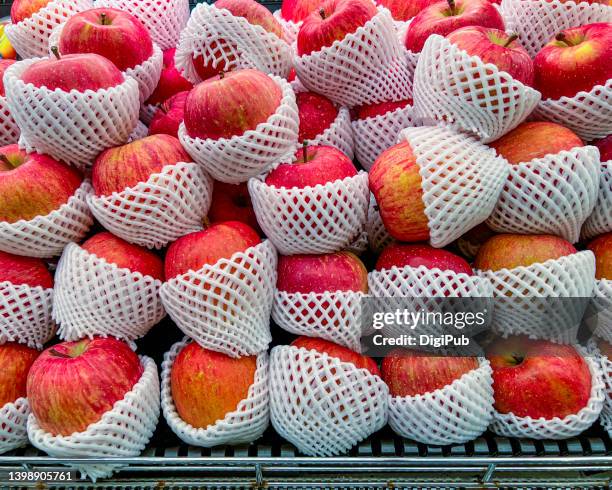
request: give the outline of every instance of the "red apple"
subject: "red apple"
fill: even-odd
[[[165,272],[167,281],[190,270],[196,271],[208,264],[212,265],[224,258],[229,259],[234,253],[241,252],[260,243],[261,239],[255,230],[241,222],[231,221],[229,222],[217,223],[204,230],[186,235],[171,244],[167,251],[165,263]]]
[[[604,138],[597,141],[593,143],[600,151],[600,158],[601,162],[612,161],[612,133]]]
[[[270,77],[262,72],[250,69],[231,72],[221,77],[215,77],[198,84],[188,95],[185,105],[185,116],[184,120],[187,132],[192,138],[211,139],[216,140],[244,134],[246,131],[255,129],[257,125],[264,122],[275,113],[281,102],[282,96],[282,90]]]
[[[587,247],[590,250],[594,253],[596,260],[596,279],[601,279],[612,280],[612,231],[599,236],[590,242]]]
[[[405,99],[407,100],[395,101],[388,101],[363,105],[357,108],[356,119],[360,120],[370,118],[389,113],[401,108],[407,107],[413,103],[412,99]]]
[[[28,154],[16,145],[11,145],[0,148],[0,222],[14,223],[20,220],[30,220],[38,216],[44,216],[59,208],[73,196],[81,184],[83,179],[81,174],[75,169],[50,157],[35,153]]]
[[[4,74],[7,68],[16,62],[16,60],[12,59],[1,59],[0,62],[0,96],[5,97],[6,93],[5,94],[5,89],[3,79]]]
[[[589,92],[595,85],[604,85],[612,76],[612,23],[596,23],[564,30],[542,48],[534,58],[535,78],[535,88],[541,92],[543,99],[558,99],[564,96],[572,97],[581,91]]]
[[[0,283],[7,281],[15,285],[20,285],[24,284],[33,287],[41,287],[47,289],[53,288],[54,280],[44,261],[40,259],[15,255],[0,251]]]
[[[176,48],[168,49],[163,52],[163,67],[160,79],[154,91],[146,102],[146,104],[155,105],[161,104],[180,92],[188,91],[193,88],[193,84],[187,80],[180,74],[175,65],[175,56]]]
[[[556,417],[561,418],[578,412],[587,405],[591,390],[591,375],[587,363],[571,345],[563,345],[543,340],[533,340],[523,336],[516,336],[498,340],[488,347],[487,354],[493,373],[493,385],[496,410],[503,414],[512,413],[519,417],[545,418],[549,420]]]
[[[407,21],[411,19],[424,9],[439,0],[377,0],[376,3],[385,7],[390,11],[394,20],[401,21]]]
[[[377,10],[373,2],[369,0],[325,0],[309,15],[305,18],[297,36],[297,52],[300,57],[330,46],[336,41],[344,39],[347,35],[355,32],[358,28],[363,26],[377,14]]]
[[[10,15],[12,23],[15,24],[22,21],[36,13],[46,6],[52,0],[13,0],[10,11]]]
[[[413,267],[418,267],[423,266],[429,269],[436,268],[442,270],[473,275],[472,267],[462,258],[452,253],[442,249],[437,249],[426,244],[414,244],[392,243],[384,248],[377,261],[376,266],[377,270],[389,269],[395,266],[401,268],[406,266]]]
[[[321,0],[282,0],[281,9],[281,15],[283,19],[297,23],[302,21],[320,5]]]
[[[211,223],[230,221],[241,221],[259,232],[261,231],[254,211],[247,185],[247,183],[235,184],[231,184],[215,181],[213,187],[213,192],[211,205],[208,214],[208,218]]]
[[[189,93],[188,91],[183,91],[173,96],[161,104],[157,110],[149,126],[149,135],[160,134],[167,134],[178,138],[178,133],[180,125],[184,121],[185,106],[185,102]]]
[[[60,343],[44,351],[36,360],[30,370],[27,381],[27,395],[32,412],[41,428],[52,435],[68,436],[76,432],[82,432],[91,424],[96,422],[132,389],[142,376],[143,368],[138,357],[126,343],[110,337]]]
[[[155,253],[144,248],[127,242],[115,236],[108,232],[102,232],[95,235],[82,244],[82,248],[88,252],[109,263],[114,264],[118,267],[128,269],[134,273],[138,272],[146,276],[149,276],[162,281],[164,280],[164,272],[163,261]]]
[[[256,356],[233,358],[221,353],[202,348],[196,342],[192,342],[182,349],[174,361],[171,371],[171,385],[172,397],[177,411],[181,419],[192,426],[198,428],[205,428],[224,418],[226,414],[236,410],[239,402],[247,397],[250,386],[254,383],[256,368]]]
[[[29,370],[40,353],[36,350],[17,343],[6,343],[0,346],[0,365],[3,367],[0,370],[0,409],[6,404],[15,402],[18,398],[27,397],[26,384]]]
[[[119,70],[123,71],[141,64],[153,55],[153,44],[149,33],[145,26],[135,17],[127,12],[109,8],[101,8],[88,10],[77,14],[69,18],[62,29],[59,41],[59,49],[62,54],[93,53],[103,56],[113,62]]]
[[[389,387],[390,396],[401,397],[413,396],[432,392],[445,387],[469,372],[479,367],[479,363],[476,357],[463,357],[435,356],[429,353],[404,349],[395,349],[383,361],[381,367],[382,377]]]
[[[338,115],[338,110],[332,102],[327,97],[311,92],[301,92],[296,94],[296,102],[298,107],[299,117],[299,142],[313,140],[327,130],[335,120]]]
[[[213,5],[219,9],[225,9],[237,17],[244,17],[250,24],[262,26],[265,30],[274,34],[281,39],[283,35],[282,28],[278,21],[274,18],[273,14],[263,5],[254,0],[217,0]]]
[[[413,52],[420,52],[428,37],[433,34],[444,36],[462,27],[471,26],[481,26],[495,29],[504,30],[504,24],[501,15],[491,2],[487,0],[450,0],[433,3],[420,12],[411,22],[406,36],[405,43],[406,48]]]

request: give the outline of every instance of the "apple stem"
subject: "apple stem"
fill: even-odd
[[[61,59],[61,56],[59,52],[59,48],[57,46],[53,46],[52,48],[51,46],[51,51],[54,56],[59,60]]]
[[[507,47],[517,39],[518,39],[518,34],[513,34],[509,36],[509,37],[503,46],[503,47]]]
[[[223,71],[222,69],[219,74],[220,79],[224,79],[225,73],[224,69]]]
[[[565,35],[562,31],[555,36],[556,41],[563,42],[569,45],[569,44]]]
[[[456,6],[455,4],[455,0],[447,0],[447,4],[448,3],[451,15],[455,15],[455,10]]]
[[[326,17],[325,11],[322,7],[319,11],[319,13],[322,19],[325,19]]]
[[[307,155],[308,141],[305,140],[303,143],[302,149],[303,163],[307,163]]]
[[[51,354],[57,357],[66,358],[71,358],[70,356],[65,354],[61,353],[55,349],[51,348],[50,351]]]
[[[14,168],[14,166],[5,154],[0,154],[0,161],[1,161],[7,165],[12,168]]]
[[[101,24],[104,25],[109,25],[107,15],[105,12],[102,12],[100,15]]]

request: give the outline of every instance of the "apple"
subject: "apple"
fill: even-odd
[[[377,0],[376,3],[385,7],[390,11],[394,20],[399,21],[407,21],[413,18],[425,8],[439,0]]]
[[[237,49],[236,45],[231,45],[227,40],[221,40],[217,41],[213,41],[209,44],[208,49],[211,53],[215,53],[216,65],[213,66],[213,58],[206,63],[204,61],[204,57],[199,54],[194,54],[192,58],[195,71],[202,80],[206,80],[212,78],[225,72],[232,71],[229,67],[230,64],[235,61],[235,57],[230,47]]]
[[[336,148],[327,146],[305,146],[296,153],[294,163],[282,164],[270,172],[265,179],[266,184],[279,188],[303,188],[340,180],[357,175],[357,171],[353,163],[346,155]]]
[[[561,152],[584,146],[583,141],[571,130],[561,125],[550,122],[525,122],[489,145],[496,150],[497,154],[505,158],[510,164],[517,164]]]
[[[237,17],[244,17],[251,25],[258,25],[264,28],[265,30],[274,34],[281,39],[283,35],[282,28],[280,24],[269,10],[263,5],[254,0],[217,0],[213,5],[219,9],[225,9]]]
[[[380,270],[389,269],[395,266],[401,268],[406,266],[413,267],[418,267],[423,266],[429,269],[435,268],[440,270],[473,275],[473,271],[467,261],[457,255],[442,249],[437,249],[426,244],[414,244],[392,243],[383,249],[376,263],[375,269]]]
[[[213,187],[213,192],[211,204],[208,214],[208,218],[211,223],[230,221],[239,221],[246,224],[255,230],[261,232],[254,210],[248,188],[247,183],[235,184],[231,184],[215,181]]]
[[[167,165],[171,165],[181,162],[192,162],[191,158],[183,148],[178,139],[170,135],[158,134],[139,139],[125,145],[108,149],[104,151],[97,157],[92,170],[92,183],[97,196],[106,196],[116,192],[120,192],[141,182],[146,182],[152,174],[158,173]]]
[[[449,0],[434,3],[419,12],[411,22],[406,35],[405,42],[406,48],[415,53],[421,51],[428,37],[433,34],[444,36],[462,27],[471,26],[480,26],[504,31],[504,23],[501,15],[492,3],[487,0]]]
[[[3,80],[4,74],[7,68],[16,62],[16,60],[12,59],[0,59],[0,96],[5,97],[6,94]]]
[[[561,32],[538,52],[534,59],[535,79],[534,87],[541,92],[543,100],[548,99],[559,99],[564,96],[571,97],[582,91],[589,92],[595,85],[604,85],[612,76],[612,27],[612,23],[596,23],[568,29]]]
[[[402,142],[386,150],[379,156],[370,170],[369,179],[370,188],[376,200],[382,220],[389,234],[394,238],[401,241],[411,242],[426,241],[430,236],[428,221],[423,200],[422,180],[416,158],[409,143]]]
[[[275,113],[281,102],[282,96],[282,90],[269,76],[257,70],[251,69],[246,69],[233,72],[206,80],[195,86],[190,92],[186,99],[184,121],[187,132],[191,138],[210,139],[216,140],[244,134],[247,130],[253,130]]]
[[[160,134],[167,134],[178,138],[178,133],[180,125],[184,121],[185,106],[185,102],[189,93],[188,90],[177,94],[160,104],[149,126],[149,135]]]
[[[469,372],[479,367],[479,363],[476,357],[463,357],[435,356],[430,353],[405,349],[395,349],[388,354],[381,363],[382,379],[388,384],[390,395],[394,397],[403,397],[419,395],[432,392],[445,387]]]
[[[329,254],[280,256],[278,263],[277,290],[289,293],[299,293],[303,294],[342,291],[354,291],[368,293],[368,275],[366,267],[360,259],[352,253],[347,251],[342,251]]]
[[[531,235],[509,234],[500,234],[494,236],[482,245],[475,259],[474,264],[474,269],[495,271],[503,269],[511,269],[521,266],[529,266],[533,264],[546,262],[547,260],[556,259],[576,253],[577,251],[571,243],[559,237],[552,235]]]
[[[412,98],[399,101],[387,101],[371,104],[366,104],[358,107],[356,113],[356,119],[361,120],[371,118],[389,113],[401,108],[404,108],[413,104]]]
[[[299,142],[313,140],[327,130],[336,119],[339,112],[333,103],[327,97],[311,92],[301,92],[296,94],[296,99],[299,115]]]
[[[612,133],[604,138],[594,142],[593,144],[599,149],[600,153],[600,158],[601,162],[612,161]]]
[[[612,232],[608,232],[594,239],[588,244],[587,248],[592,251],[596,259],[596,279],[612,280]]]
[[[470,260],[472,260],[479,249],[486,241],[496,234],[496,233],[487,226],[486,223],[480,223],[460,237],[457,241],[457,246],[463,255]]]
[[[141,64],[153,55],[153,45],[150,34],[144,25],[135,17],[127,12],[110,8],[100,8],[87,10],[70,17],[62,29],[59,41],[59,49],[62,54],[93,53],[103,56],[113,62],[119,70],[123,71]]]
[[[297,55],[304,56],[330,46],[336,41],[342,40],[349,34],[353,33],[363,26],[377,14],[377,8],[371,0],[325,0],[309,15],[305,18],[297,36]]]
[[[191,342],[180,351],[172,365],[171,374],[171,387],[172,397],[177,411],[181,419],[195,428],[205,428],[224,418],[226,414],[236,410],[240,401],[247,398],[250,386],[254,384],[256,368],[256,356],[233,358],[221,353],[206,349],[200,346],[195,342]]]
[[[332,357],[337,358],[343,362],[354,364],[357,369],[367,369],[373,375],[380,376],[380,371],[375,361],[371,358],[353,351],[345,347],[323,339],[301,336],[294,340],[291,345],[298,348],[303,348],[309,350],[314,350],[320,353],[324,353]]]
[[[487,356],[493,371],[494,407],[500,413],[505,414],[512,413],[519,417],[543,418],[549,420],[556,417],[561,418],[577,413],[588,404],[591,390],[591,373],[586,362],[573,346],[559,344],[543,340],[533,340],[521,335],[499,340],[487,347]]]
[[[90,238],[81,245],[83,249],[108,263],[113,264],[120,268],[128,269],[132,272],[152,277],[161,281],[164,281],[164,272],[163,261],[153,252],[142,247],[127,242],[108,232],[101,232]]]
[[[31,367],[27,380],[27,395],[31,410],[41,428],[52,435],[68,436],[76,432],[82,432],[91,424],[100,420],[103,414],[111,410],[116,402],[123,399],[127,393],[131,391],[143,374],[143,368],[138,357],[126,343],[111,337],[107,338],[96,338],[71,342],[66,342],[55,345],[42,352]]]
[[[479,57],[484,63],[490,63],[522,83],[529,86],[533,85],[534,73],[533,61],[527,52],[517,40],[518,34],[509,35],[502,30],[480,26],[465,26],[452,32],[445,37],[450,42],[471,56]]]
[[[0,283],[6,281],[16,285],[27,285],[31,287],[41,287],[45,289],[53,288],[54,280],[44,261],[40,259],[15,255],[0,251]]]
[[[82,183],[83,178],[79,171],[63,163],[41,154],[33,153],[29,154],[15,145],[11,145],[0,148],[0,222],[14,223],[23,220],[30,220],[38,216],[45,216],[62,206],[73,196]]]
[[[163,52],[163,67],[160,79],[154,91],[145,103],[151,105],[156,105],[161,104],[177,94],[182,92],[192,90],[193,84],[186,79],[180,74],[175,65],[175,56],[176,48],[168,49]]]
[[[281,15],[283,19],[297,23],[304,20],[307,17],[321,4],[321,0],[282,0],[281,9]]]
[[[50,0],[13,0],[10,12],[11,22],[15,24],[24,20],[30,17],[45,7],[52,1]]]
[[[0,364],[2,368],[0,371],[0,408],[8,403],[12,403],[21,398],[27,396],[26,387],[27,379],[29,370],[40,353],[36,350],[21,344],[15,343],[6,343],[0,346]]]
[[[249,248],[259,244],[261,240],[256,231],[244,223],[234,221],[213,224],[204,230],[186,235],[171,244],[166,253],[165,266],[165,273],[167,281],[189,271],[197,271],[206,265],[213,265],[221,259],[229,259],[234,253],[243,252]]]

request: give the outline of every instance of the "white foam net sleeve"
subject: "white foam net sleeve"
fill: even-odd
[[[547,234],[558,235],[573,243],[578,242],[583,222],[591,215],[597,200],[600,176],[599,152],[595,146],[586,146],[548,155],[531,161],[509,166],[509,175],[494,210],[486,223],[492,230],[503,233],[536,234]]]
[[[595,286],[593,292],[593,296],[591,300],[592,311],[593,315],[587,319],[589,326],[595,335],[612,344],[612,280],[604,279],[595,280]]]
[[[249,387],[247,397],[240,401],[235,410],[227,413],[224,418],[204,428],[196,428],[181,419],[177,411],[172,397],[171,384],[171,372],[174,361],[182,349],[190,343],[187,339],[173,345],[170,351],[165,354],[162,366],[161,381],[161,402],[163,414],[171,430],[185,443],[196,446],[209,447],[228,444],[235,445],[253,442],[260,437],[269,425],[269,391],[268,387],[269,377],[269,361],[267,352],[260,353],[257,357],[257,365],[253,384]]]
[[[275,113],[254,129],[228,139],[222,138],[217,140],[193,138],[188,135],[184,122],[180,123],[179,138],[184,148],[196,162],[201,164],[208,173],[216,180],[233,184],[245,182],[250,178],[261,174],[283,163],[291,161],[297,148],[299,125],[299,119],[295,96],[290,84],[277,76],[269,75],[282,89],[281,102]]]
[[[367,173],[361,171],[358,175],[324,184],[302,188],[279,188],[265,184],[263,180],[254,178],[249,181],[248,186],[259,225],[281,254],[288,255],[304,253],[311,254],[330,253],[344,249],[361,236],[365,228],[370,193]]]
[[[86,234],[93,224],[93,218],[86,201],[86,197],[92,190],[91,184],[85,180],[72,197],[59,208],[44,216],[38,216],[30,220],[21,220],[14,223],[0,222],[0,250],[9,253],[41,258],[51,258],[61,254],[67,243],[80,241]]]
[[[234,357],[257,354],[266,349],[271,339],[270,326],[270,316],[276,279],[277,257],[276,251],[269,239],[242,252],[237,252],[228,259],[222,259],[211,265],[206,265],[197,271],[190,271],[167,281],[162,285],[160,293],[164,305],[171,318],[184,333],[203,347]]]
[[[601,368],[593,357],[585,353],[585,349],[576,346],[588,364],[591,375],[591,394],[587,405],[575,414],[568,415],[562,419],[558,417],[552,419],[524,417],[519,417],[512,413],[502,414],[494,410],[494,417],[489,429],[500,436],[539,439],[564,439],[576,436],[590,427],[598,418],[602,409],[605,396],[604,391],[605,387],[603,382]]]
[[[460,129],[474,133],[484,142],[489,142],[497,139],[524,121],[536,107],[541,97],[540,93],[516,80],[490,63],[484,63],[478,56],[471,56],[440,35],[432,35],[427,40],[420,55],[414,77],[414,104],[415,114],[426,123],[447,122]]]
[[[140,108],[140,119],[145,125],[150,125],[158,109],[158,107],[154,105],[148,104],[142,104]]]
[[[164,166],[161,172],[151,175],[147,181],[106,196],[88,195],[87,201],[94,216],[106,229],[129,242],[145,247],[159,249],[187,234],[201,230],[212,199],[213,182],[199,164],[183,162]]]
[[[612,7],[602,4],[595,3],[554,0],[502,0],[500,10],[503,17],[507,32],[512,32],[518,34],[520,44],[524,47],[532,58],[558,33],[571,27],[575,27],[598,22],[612,22]]]
[[[18,143],[20,134],[20,130],[11,114],[7,101],[5,96],[0,96],[0,145],[4,146]]]
[[[373,375],[366,369],[359,369],[352,364],[316,351],[290,346],[277,346],[271,350],[270,369],[270,404],[272,425],[281,436],[293,444],[304,454],[314,456],[331,456],[343,454],[356,444],[383,427],[387,421],[388,399],[388,387],[379,376]]]
[[[389,396],[389,425],[399,435],[425,444],[436,445],[461,444],[476,438],[486,431],[493,417],[493,389],[492,370],[487,359],[480,358],[479,367],[470,371],[446,386],[431,392],[412,396]]]
[[[193,84],[201,81],[193,64],[193,57],[201,56],[205,65],[211,64],[214,68],[222,62],[226,71],[251,68],[286,78],[292,66],[292,49],[284,40],[260,26],[249,23],[245,18],[232,15],[228,10],[201,3],[194,8],[186,27],[181,34],[175,57],[177,69]]]
[[[366,223],[366,231],[368,238],[368,243],[370,248],[374,253],[378,254],[388,245],[394,241],[388,233],[381,218],[378,205],[376,202],[373,194],[371,194]]]
[[[584,251],[539,263],[495,271],[476,270],[477,274],[487,279],[492,283],[495,300],[495,309],[492,329],[503,336],[514,335],[525,335],[535,339],[544,339],[562,343],[572,343],[576,341],[577,331],[584,313],[585,305],[577,299],[591,297],[595,282],[595,258],[591,251]],[[545,298],[567,298],[567,301],[545,301]]]
[[[0,408],[0,454],[25,446],[28,442],[28,438],[26,426],[30,410],[27,399],[22,397],[13,402],[7,403]]]
[[[297,39],[298,32],[303,24],[303,21],[296,22],[284,19],[282,16],[280,8],[272,13],[281,26],[283,31],[283,37],[286,43],[293,46]]]
[[[422,180],[423,200],[426,215],[429,221],[430,242],[433,247],[444,247],[475,226],[486,220],[493,210],[508,175],[507,163],[504,159],[497,156],[495,150],[485,146],[472,137],[458,133],[445,126],[407,128],[400,133],[399,140],[408,142],[416,158]]]
[[[601,163],[601,174],[600,178],[598,198],[592,213],[585,222],[582,229],[582,237],[588,239],[605,233],[612,232],[612,160]]]
[[[96,91],[87,90],[83,92],[76,91],[66,92],[59,90],[52,91],[44,87],[39,88],[23,82],[20,77],[26,69],[41,58],[36,58],[15,63],[6,70],[4,79],[9,109],[21,131],[19,143],[28,152],[36,151],[73,165],[82,170],[89,169],[100,152],[108,148],[125,144],[138,121],[139,109],[139,93],[137,81],[128,77],[121,85]]]
[[[411,80],[413,80],[414,74],[419,57],[420,53],[411,51],[405,47],[405,40],[408,29],[412,19],[406,21],[395,21],[396,29],[402,55],[406,60],[408,72]]]
[[[43,56],[47,55],[49,38],[52,32],[58,25],[62,24],[75,14],[93,8],[93,0],[53,0],[44,7],[29,17],[15,24],[8,24],[5,29],[6,34],[10,42],[20,56],[25,59]]]
[[[612,416],[612,361],[607,356],[602,354],[597,343],[597,337],[591,337],[587,344],[588,355],[593,357],[598,364],[600,369],[604,386],[604,391],[605,397],[601,414],[601,418],[605,416],[603,415]]]
[[[128,139],[128,143],[141,139],[145,138],[148,134],[149,130],[147,126],[143,122],[139,120],[138,122]]]
[[[53,288],[33,287],[26,284],[16,285],[8,281],[0,282],[0,345],[9,342],[17,342],[40,350],[53,336],[55,332],[55,324],[51,316],[53,297]]]
[[[111,410],[103,414],[100,420],[89,425],[86,430],[66,436],[55,436],[44,431],[39,425],[34,415],[30,414],[27,425],[28,436],[31,444],[55,458],[95,458],[118,457],[128,458],[139,455],[151,438],[156,427],[160,412],[160,388],[157,367],[153,360],[141,355],[141,361],[145,371],[132,390],[127,393],[122,400],[117,401]],[[122,467],[116,464],[95,464],[79,463],[70,466],[93,480],[108,477]]]
[[[141,104],[149,98],[157,86],[159,82],[163,66],[163,53],[159,46],[155,44],[153,46],[153,55],[142,63],[132,68],[127,69],[124,73],[125,77],[130,77],[134,79],[138,82],[140,99]]]

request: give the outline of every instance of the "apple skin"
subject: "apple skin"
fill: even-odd
[[[517,164],[561,152],[584,146],[583,141],[571,130],[561,125],[550,122],[525,122],[489,145],[496,150],[497,154],[505,158],[510,164]]]
[[[563,418],[568,415],[577,413],[588,404],[591,390],[591,374],[587,363],[571,345],[562,345],[543,340],[533,340],[521,335],[504,339],[499,339],[487,348],[487,358],[490,362],[492,370],[495,407],[497,411],[503,414],[512,413],[519,417],[543,418],[549,420],[556,417]]]
[[[216,140],[244,134],[246,131],[255,129],[257,125],[266,121],[275,113],[281,102],[282,96],[282,90],[269,76],[257,70],[247,69],[228,73],[222,77],[214,77],[198,84],[190,92],[186,99],[184,120],[187,132],[191,138],[210,139]]]
[[[390,11],[394,20],[399,21],[408,21],[414,17],[425,8],[439,0],[377,0],[376,3],[385,7]]]
[[[389,101],[372,104],[361,105],[357,110],[356,119],[361,120],[383,115],[401,108],[403,108],[413,104],[412,98],[400,101]]]
[[[467,261],[457,255],[442,249],[437,249],[426,244],[414,244],[392,243],[383,249],[377,261],[375,268],[378,270],[390,269],[395,266],[401,268],[406,266],[413,267],[418,267],[423,266],[429,269],[436,268],[445,271],[451,271],[469,275],[473,275],[473,271]]]
[[[21,344],[15,343],[6,343],[0,346],[0,364],[2,368],[0,371],[0,408],[6,404],[15,402],[19,398],[26,397],[27,393],[26,386],[28,374],[29,370],[40,353],[36,350]]]
[[[382,362],[381,367],[382,377],[388,386],[391,396],[400,397],[413,396],[432,392],[445,387],[469,372],[479,367],[479,363],[476,357],[462,357],[434,356],[430,353],[403,349],[395,349],[389,353]]]
[[[107,338],[96,338],[57,344],[42,352],[30,369],[27,381],[27,396],[32,411],[40,427],[50,434],[67,436],[77,432],[82,432],[91,424],[96,422],[132,389],[142,376],[143,368],[138,357],[126,343],[111,337]]]
[[[303,294],[342,291],[368,292],[368,280],[367,269],[361,260],[351,252],[342,251],[334,253],[319,255],[305,255],[279,256],[277,284],[277,290],[289,293],[299,293]]]
[[[0,158],[6,158],[10,163],[0,160],[0,222],[14,223],[20,220],[30,220],[38,216],[44,216],[59,208],[71,198],[80,186],[83,180],[81,173],[76,169],[45,155],[34,153],[28,154],[16,145],[11,145],[0,148]]]
[[[559,99],[564,96],[572,97],[581,91],[589,92],[595,85],[605,85],[606,81],[612,78],[612,28],[612,23],[596,23],[564,30],[560,33],[541,49],[534,58],[535,78],[534,87],[542,93],[542,100],[551,99]]]
[[[228,259],[235,253],[244,251],[261,243],[261,239],[255,230],[244,223],[234,221],[213,224],[205,230],[186,235],[171,244],[166,253],[165,268],[166,279],[168,280],[192,270],[196,271],[207,265],[212,265],[224,258]]]
[[[145,103],[151,105],[156,105],[161,104],[177,94],[183,92],[193,89],[193,84],[182,76],[175,65],[175,57],[176,47],[163,51],[163,67],[160,79],[156,88],[149,98]]]
[[[103,56],[113,62],[119,70],[123,71],[141,64],[153,55],[153,44],[149,32],[139,20],[127,12],[110,8],[88,10],[74,15],[67,21],[62,30],[59,42],[59,49],[62,54],[95,53]]]
[[[171,165],[181,162],[189,162],[193,160],[184,149],[178,139],[169,135],[160,134],[148,136],[124,145],[105,150],[97,157],[92,170],[92,182],[96,196],[106,196],[116,192],[120,192],[141,182],[146,182],[152,174],[159,173],[165,165]]]
[[[213,5],[219,9],[225,9],[231,12],[234,16],[243,17],[252,25],[258,25],[282,39],[283,34],[282,27],[270,11],[264,6],[254,0],[217,0]]]
[[[354,364],[359,369],[366,369],[373,375],[381,376],[377,363],[370,357],[360,354],[345,347],[323,339],[300,336],[291,343],[292,346],[309,350],[314,350],[320,353],[325,353],[330,356],[340,359],[341,361]]]
[[[281,15],[283,19],[297,23],[304,20],[307,17],[320,5],[321,1],[319,0],[283,0],[281,6]]]
[[[420,175],[420,168],[417,164],[415,156],[408,142],[403,142],[388,149],[379,156],[370,170],[369,179],[369,185],[378,205],[383,223],[391,236],[399,241],[412,242],[427,241],[430,236],[428,222],[423,201],[422,179]]]
[[[607,360],[612,360],[612,344],[607,341],[603,339],[598,339],[597,341],[597,345],[601,355],[605,356],[609,359]],[[612,374],[612,373],[609,373],[609,375]]]
[[[601,162],[606,162],[612,160],[612,133],[604,138],[597,141],[593,143],[600,151],[600,158]]]
[[[81,247],[88,252],[120,268],[125,268],[135,273],[138,272],[146,276],[149,276],[162,281],[164,280],[164,269],[162,259],[153,252],[145,248],[130,243],[108,232],[101,232],[88,239]]]
[[[502,30],[477,26],[466,26],[451,32],[446,37],[450,42],[471,56],[476,56],[486,63],[494,64],[500,70],[510,74],[512,78],[528,86],[533,85],[534,77],[534,68],[532,59],[515,36],[511,36]]]
[[[369,0],[324,0],[318,8],[305,18],[297,36],[297,52],[300,57],[330,46],[337,40],[341,40],[364,25],[377,14],[377,10],[373,2]]]
[[[576,253],[577,251],[571,243],[559,237],[552,235],[531,235],[509,234],[500,234],[494,236],[482,245],[475,259],[474,264],[474,269],[495,271],[506,268],[511,269],[521,266],[529,266],[536,263],[542,263],[552,259],[556,259]]]
[[[211,205],[208,214],[208,218],[211,223],[215,223],[227,221],[239,221],[246,224],[261,234],[261,230],[259,226],[248,189],[247,183],[235,184],[231,184],[215,181],[213,187],[213,192]]]
[[[298,107],[299,117],[299,142],[309,141],[313,140],[331,126],[337,117],[339,112],[331,100],[324,96],[311,92],[301,92],[296,94],[296,102]]]
[[[308,146],[297,151],[294,162],[289,164],[282,164],[268,174],[265,180],[266,184],[279,188],[303,188],[340,180],[357,175],[357,171],[353,163],[346,155],[336,148],[327,146]]]
[[[174,361],[171,371],[171,388],[173,401],[181,419],[196,428],[205,428],[224,418],[227,413],[235,411],[240,401],[247,398],[250,386],[254,383],[256,368],[256,356],[233,358],[221,353],[202,348],[196,342],[192,342],[182,349]]]
[[[612,280],[612,231],[599,236],[590,242],[587,247],[590,250],[594,253],[596,260],[596,279],[601,279]]]
[[[17,61],[13,59],[0,59],[0,96],[5,97],[6,94],[3,79],[4,74],[7,68],[9,67]]]
[[[433,34],[445,36],[462,27],[471,26],[480,26],[504,31],[504,23],[501,15],[491,2],[487,0],[457,0],[451,8],[452,2],[440,1],[430,5],[420,12],[411,22],[405,38],[405,45],[407,49],[416,53],[421,51],[428,37]]]
[[[59,59],[51,58],[33,63],[24,71],[21,78],[24,83],[30,83],[39,88],[43,86],[52,91],[59,89],[66,92],[73,90],[80,92],[91,90],[95,91],[110,88],[122,84],[125,80],[124,76],[112,62],[98,54],[73,54],[63,56]]]
[[[12,23],[15,24],[28,18],[45,7],[52,0],[14,0],[11,6],[10,15]]]
[[[185,102],[189,93],[188,90],[177,94],[171,97],[160,105],[151,122],[149,128],[149,135],[160,134],[167,134],[177,138],[180,125],[184,121],[185,106]]]
[[[53,288],[54,282],[53,277],[47,268],[45,262],[41,259],[15,255],[0,251],[0,282],[7,281],[15,285],[20,285],[24,284],[33,287],[41,287],[45,289]]]

